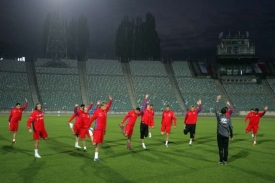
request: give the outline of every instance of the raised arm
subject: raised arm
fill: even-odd
[[[264,116],[267,110],[268,110],[268,106],[265,106],[264,111],[259,113],[261,118],[263,116]]]
[[[28,101],[25,97],[25,102],[23,107],[19,109],[23,111],[27,108],[28,104]]]
[[[109,101],[106,108],[106,111],[107,113],[110,109],[113,101],[111,96],[109,94]]]
[[[198,115],[201,111],[202,107],[201,99],[200,98],[197,102],[198,106],[197,113]]]
[[[149,96],[150,95],[146,94],[142,104],[142,108],[141,109],[143,114],[145,110],[146,110],[148,98]]]
[[[93,103],[91,101],[90,104],[87,109],[87,111],[91,110],[93,105]]]
[[[231,105],[229,101],[227,101],[228,109],[229,107],[229,111],[230,117],[234,111],[234,109],[232,105]]]
[[[215,114],[218,119],[219,115],[219,112],[217,108],[218,102],[220,101],[221,97],[221,95],[218,95],[216,100],[215,109]]]

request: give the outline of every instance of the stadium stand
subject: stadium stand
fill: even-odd
[[[122,111],[126,111],[133,108],[129,98],[127,89],[120,62],[116,60],[95,60],[89,59],[86,64],[87,64],[87,82],[90,100],[94,102],[94,103],[99,100],[102,101],[108,101],[108,95],[110,94],[113,99],[113,103],[111,109],[112,110],[117,112]]]
[[[225,89],[233,103],[237,110],[249,110],[249,108],[256,108],[256,107],[260,109],[267,105],[268,106],[272,109],[274,105],[274,102],[272,96],[268,94],[268,93],[261,84],[241,83],[225,83],[223,85]]]
[[[212,110],[215,104],[215,97],[219,94],[215,84],[213,80],[212,79],[200,78],[195,78],[187,77],[189,78],[181,77],[176,77],[176,79],[178,83],[179,88],[182,94],[185,101],[185,103],[188,108],[192,105],[197,105],[196,103],[198,99],[201,99],[203,105],[202,112],[208,112]]]
[[[43,72],[44,73],[37,73],[41,71],[41,70],[36,68],[37,72],[36,74],[39,93],[40,93],[41,99],[45,109],[49,111],[59,111],[71,109],[72,110],[75,103],[82,103],[82,101],[80,91],[79,80],[79,76],[75,74],[67,75],[63,74],[63,75],[60,74],[58,69],[56,69],[44,67]]]
[[[18,102],[22,104],[23,105],[26,97],[29,101],[29,105],[27,109],[25,110],[31,110],[33,107],[33,105],[27,76],[25,62],[20,62],[13,60],[1,60],[0,63],[0,99],[1,99],[0,108],[2,110],[9,110]]]
[[[189,68],[188,65],[187,61],[173,61],[172,64],[173,69],[175,76],[181,76],[190,77],[192,76]]]
[[[167,74],[163,65],[160,61],[136,61],[134,60],[130,62],[130,68],[132,76],[167,76]]]
[[[142,106],[142,102],[146,93],[150,94],[150,99],[149,97],[150,103],[154,104],[154,109],[158,112],[163,110],[167,104],[171,105],[171,109],[175,111],[180,111],[180,107],[175,98],[171,85],[167,76],[168,76],[162,63],[158,61],[146,61],[146,64],[144,64],[144,61],[130,61],[130,68],[132,76],[132,80],[134,91],[136,95],[137,104]]]

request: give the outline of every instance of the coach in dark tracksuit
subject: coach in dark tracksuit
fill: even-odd
[[[221,98],[220,94],[218,97],[217,95],[217,101],[215,107],[215,111],[217,119],[217,140],[219,152],[219,158],[220,156],[219,164],[227,164],[228,152],[228,150],[229,134],[232,141],[233,139],[233,129],[231,121],[226,115],[226,111],[227,111],[225,107],[221,109],[220,114],[219,111],[217,109],[217,105],[219,101]]]

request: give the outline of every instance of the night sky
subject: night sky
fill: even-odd
[[[173,0],[0,0],[0,42],[6,42],[10,44],[20,45],[36,55],[41,54],[43,24],[48,13],[59,7],[69,22],[72,17],[77,17],[83,13],[89,19],[90,35],[90,40],[89,57],[101,57],[105,54],[109,58],[115,58],[114,47],[115,33],[118,26],[123,17],[127,15],[134,18],[138,16],[145,17],[146,13],[150,12],[155,16],[156,20],[157,30],[161,39],[162,55],[167,58],[182,59],[207,59],[211,60],[215,57],[218,40],[218,35],[222,30],[226,35],[230,30],[231,34],[237,34],[239,30],[243,33],[249,30],[252,43],[256,45],[256,55],[262,58],[275,57],[275,0]]]

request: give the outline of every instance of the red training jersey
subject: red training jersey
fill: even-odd
[[[70,119],[71,120],[75,117],[76,118],[75,123],[75,125],[78,125],[80,122],[80,116],[85,112],[80,109],[76,109],[78,110],[74,109],[74,116],[73,114],[69,120],[70,123]],[[90,104],[87,109],[88,111],[91,110],[92,106],[92,104]]]
[[[230,105],[228,108],[228,109],[225,115],[227,116],[225,117],[231,118],[232,114],[234,111],[233,107]]]
[[[28,102],[26,102],[22,108],[18,108],[14,107],[13,110],[12,108],[8,119],[9,122],[19,122],[21,120],[22,116],[22,111],[23,111],[27,108],[28,104]]]
[[[90,122],[88,126],[92,126],[91,125],[95,119],[94,131],[95,130],[104,130],[105,132],[106,128],[107,118],[107,114],[110,109],[112,103],[112,99],[111,101],[110,99],[105,110],[103,110],[100,108],[96,110],[93,114],[92,119],[91,117]]]
[[[80,117],[79,127],[82,129],[87,129],[91,126],[89,126],[90,122],[90,114],[89,113],[85,113],[83,112]]]
[[[129,111],[123,119],[122,122],[123,124],[127,119],[126,125],[129,125],[134,126],[136,121],[137,117],[141,115],[141,111],[139,114],[136,114],[135,110],[130,110],[132,111]]]
[[[44,115],[43,111],[36,110],[31,113],[29,118],[27,122],[27,127],[30,128],[31,128],[31,122],[32,124],[33,130],[36,131],[43,131],[45,129],[44,122]]]
[[[163,111],[161,124],[166,126],[170,126],[172,125],[172,121],[174,121],[174,126],[176,126],[176,117],[173,111],[172,110],[166,111],[167,110]]]
[[[150,122],[154,122],[154,109],[150,109]]]
[[[259,113],[254,112],[256,113],[251,117],[250,122],[250,124],[254,125],[258,125],[260,121],[260,118],[267,112],[265,111],[261,112],[257,112]]]
[[[145,111],[143,111],[142,115],[143,113],[143,115],[141,119],[142,122],[147,125],[149,124],[149,120],[151,120],[151,115],[150,117],[151,113],[149,108],[149,110],[145,109]]]
[[[254,116],[255,112],[249,112],[246,117],[244,121],[247,122],[249,120],[250,121],[253,116]]]
[[[201,111],[202,105],[199,105],[198,109],[193,110],[195,111],[188,110],[190,111],[187,111],[184,121],[185,124],[196,124],[197,120],[197,116],[200,111]]]

